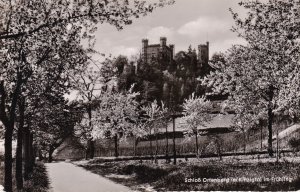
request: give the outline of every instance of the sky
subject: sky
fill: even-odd
[[[210,56],[216,52],[223,52],[230,48],[232,44],[241,44],[245,43],[242,39],[238,38],[236,34],[230,30],[234,23],[232,16],[229,10],[230,7],[236,12],[242,15],[246,12],[244,9],[237,4],[242,0],[175,0],[175,4],[161,8],[156,9],[151,13],[146,16],[135,19],[131,25],[125,26],[123,30],[119,31],[114,27],[107,24],[99,25],[96,34],[96,39],[95,49],[101,53],[110,54],[114,56],[123,55],[130,57],[139,54],[141,50],[141,41],[145,38],[149,39],[149,44],[157,44],[161,36],[167,37],[167,44],[175,44],[175,53],[187,50],[190,44],[194,49],[200,44],[204,44],[208,41],[210,44]]]

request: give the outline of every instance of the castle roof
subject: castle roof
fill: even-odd
[[[160,44],[150,44],[152,45],[148,45],[148,47],[160,47]]]

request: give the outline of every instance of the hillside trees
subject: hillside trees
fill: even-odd
[[[136,62],[136,60],[134,61],[131,57],[130,61],[127,57],[120,55],[114,61],[114,65],[117,70],[117,76],[116,74],[117,80],[118,90],[129,90],[132,84],[136,84],[139,82],[136,75],[135,70],[134,62]],[[136,85],[134,89],[138,89]]]
[[[300,4],[298,0],[282,1],[284,0],[274,1],[267,2],[253,1],[245,1],[240,3],[248,12],[245,19],[241,19],[238,14],[232,12],[236,24],[232,30],[248,42],[246,46],[234,46],[226,52],[225,63],[219,62],[217,70],[204,79],[203,84],[208,85],[213,85],[213,93],[227,93],[230,95],[227,102],[227,106],[235,110],[238,116],[246,116],[239,119],[248,119],[248,126],[254,125],[258,123],[260,118],[268,121],[268,151],[270,156],[273,156],[272,141],[272,126],[274,121],[274,117],[280,115],[288,115],[291,117],[297,115],[299,108],[299,61],[300,57],[299,52],[299,18]]]

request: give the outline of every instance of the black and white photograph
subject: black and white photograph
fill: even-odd
[[[300,191],[300,0],[0,0],[0,192],[135,192],[178,191]]]

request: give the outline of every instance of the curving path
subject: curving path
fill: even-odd
[[[47,169],[50,182],[50,188],[51,186],[50,192],[127,192],[132,191],[128,187],[115,183],[105,178],[87,171],[80,167],[74,165],[70,163],[62,162],[58,162],[54,163],[50,163],[46,164]]]

